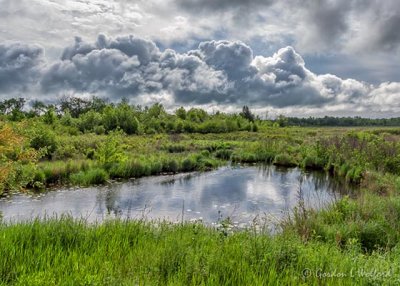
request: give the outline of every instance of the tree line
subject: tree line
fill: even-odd
[[[69,128],[69,133],[79,132],[88,133],[104,134],[114,130],[121,130],[128,134],[182,133],[221,133],[237,131],[246,131],[257,132],[261,120],[253,114],[246,105],[241,113],[229,114],[218,111],[211,114],[200,108],[193,108],[187,109],[180,107],[172,113],[167,112],[162,104],[156,103],[151,106],[131,105],[125,98],[118,103],[110,103],[103,99],[96,97],[85,99],[74,97],[64,97],[56,104],[46,104],[40,101],[33,101],[29,108],[25,108],[26,100],[22,98],[4,100],[0,102],[0,116],[3,120],[18,121],[29,119],[40,120],[47,124],[58,124]]]
[[[388,118],[365,118],[357,116],[355,117],[338,117],[327,116],[323,117],[310,117],[306,118],[290,117],[286,117],[284,120],[286,125],[291,126],[342,126],[346,127],[357,126],[400,126],[400,117]]]
[[[276,119],[263,120],[252,112],[248,106],[243,106],[242,112],[229,114],[217,111],[211,114],[200,108],[193,108],[187,109],[180,107],[171,113],[166,111],[162,104],[156,103],[151,106],[131,105],[125,98],[117,103],[111,103],[99,97],[92,97],[88,99],[70,96],[61,98],[56,104],[49,104],[36,100],[27,105],[26,99],[20,98],[6,99],[0,102],[0,119],[12,121],[18,121],[34,118],[39,119],[48,124],[60,124],[70,128],[70,133],[76,132],[104,134],[117,129],[123,130],[127,134],[181,133],[221,133],[237,131],[250,131],[257,132],[261,126],[274,126],[278,127],[293,126],[400,126],[400,117],[375,119],[358,117],[331,117],[333,116],[303,118],[280,115]]]

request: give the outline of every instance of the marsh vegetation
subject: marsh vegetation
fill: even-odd
[[[0,284],[35,285],[83,284],[92,285],[117,284],[179,284],[183,285],[212,284],[272,284],[391,285],[400,283],[398,269],[400,233],[400,130],[395,127],[305,127],[287,126],[289,121],[282,117],[275,120],[261,120],[244,108],[241,114],[208,113],[198,109],[185,110],[181,108],[172,113],[166,112],[160,104],[148,108],[134,107],[125,102],[114,105],[99,100],[83,101],[70,98],[58,106],[36,105],[29,111],[24,111],[18,101],[3,104],[0,120],[0,193],[7,194],[20,191],[41,192],[51,187],[68,186],[86,186],[102,184],[114,179],[126,179],[153,175],[208,170],[231,163],[236,164],[264,163],[305,169],[320,170],[359,188],[353,197],[345,196],[325,209],[315,210],[298,206],[280,225],[280,233],[273,235],[250,228],[232,233],[226,231],[229,221],[219,229],[207,227],[200,224],[112,220],[97,225],[66,217],[13,224],[3,221],[0,225]],[[344,277],[328,276],[333,273],[343,273]],[[304,275],[304,269],[310,270],[312,275]]]

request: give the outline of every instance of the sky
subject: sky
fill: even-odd
[[[64,96],[90,97],[94,95],[116,102],[126,97],[132,104],[149,105],[160,101],[169,111],[179,106],[204,108],[210,111],[238,112],[244,104],[260,115],[315,116],[331,115],[336,116],[389,117],[400,116],[400,2],[396,0],[279,0],[31,0],[0,0],[0,99],[19,97],[47,102],[55,102]]]

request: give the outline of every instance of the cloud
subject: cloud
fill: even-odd
[[[400,34],[397,27],[400,27],[400,12],[397,14],[393,14],[387,17],[381,18],[375,25],[369,39],[371,43],[370,47],[374,49],[380,49],[386,51],[393,51],[399,49],[400,39]],[[366,38],[369,36],[365,35],[363,36]]]
[[[279,110],[312,110],[320,112],[349,112],[354,111],[367,113],[370,111],[375,113],[400,111],[400,82],[384,82],[377,86],[352,79],[344,79],[332,74],[316,74],[307,68],[304,59],[293,47],[289,46],[280,49],[270,57],[255,55],[250,46],[240,41],[207,41],[200,43],[196,49],[183,53],[170,49],[161,50],[153,41],[134,36],[123,36],[112,38],[100,34],[94,42],[88,42],[77,36],[73,44],[65,48],[59,60],[51,60],[45,61],[43,49],[39,46],[20,43],[0,44],[0,94],[5,95],[14,89],[32,92],[34,97],[39,97],[35,90],[39,81],[41,97],[49,98],[66,93],[78,95],[95,94],[115,101],[125,97],[138,104],[160,101],[172,105],[219,107],[228,110],[248,104],[256,109],[275,108]]]
[[[100,35],[95,43],[91,44],[83,42],[81,38],[76,38],[73,46],[65,48],[61,60],[49,66],[44,73],[41,83],[44,92],[56,92],[68,89],[78,92],[98,93],[113,97],[129,96],[134,97],[146,93],[155,93],[163,91],[168,91],[174,94],[179,101],[186,102],[192,102],[195,95],[197,102],[210,101],[212,96],[220,94],[225,89],[226,79],[223,72],[214,70],[196,56],[185,54],[179,54],[169,48],[162,53],[153,42],[132,36],[120,37],[113,39]]]
[[[333,1],[329,0],[325,1],[311,1],[301,4],[297,1],[288,1],[287,3],[287,10],[294,14],[293,18],[298,22],[296,39],[297,43],[304,49],[313,51],[317,50],[318,51],[325,49],[331,49],[333,46],[337,48],[341,46],[346,38],[346,36],[350,29],[350,16],[352,12],[353,0],[337,0]]]
[[[251,63],[253,59],[253,53],[250,47],[239,41],[229,42],[231,41],[209,41],[200,43],[198,49],[189,53],[197,55],[208,65],[217,70],[223,70],[228,76],[229,80],[234,80],[242,78],[251,74]]]
[[[40,69],[43,59],[43,48],[36,45],[31,45],[15,42],[6,42],[1,44],[0,45],[0,93],[7,93],[26,90],[28,86],[34,83],[34,81],[40,77]]]
[[[77,35],[85,39],[93,39],[101,32],[115,37],[128,34],[157,43],[161,43],[163,48],[172,48],[181,52],[187,52],[203,41],[227,39],[233,42],[240,40],[251,46],[255,54],[269,56],[282,47],[291,46],[313,63],[313,70],[323,73],[332,72],[342,77],[351,77],[376,83],[400,80],[396,72],[400,67],[400,63],[392,60],[400,54],[400,40],[398,30],[400,15],[400,6],[397,0],[314,0],[310,1],[288,0],[273,1],[269,0],[157,0],[137,1],[115,0],[17,0],[0,0],[0,41],[9,40],[30,43],[37,43],[46,48],[46,56],[52,60],[58,59],[65,46],[70,44],[70,39]],[[336,57],[334,63],[325,62],[318,60],[323,56],[327,58]]]
[[[281,108],[291,106],[319,106],[338,103],[351,103],[369,92],[369,87],[365,84],[351,79],[343,80],[333,75],[316,75],[306,68],[303,58],[291,47],[282,48],[271,57],[254,56],[251,48],[241,41],[208,41],[200,43],[197,49],[182,54],[170,49],[162,51],[151,41],[131,36],[112,38],[100,35],[95,43],[87,43],[76,37],[74,45],[65,48],[61,60],[49,66],[44,73],[41,83],[44,92],[53,92],[71,90],[78,93],[97,93],[114,98],[125,96],[136,98],[145,94],[154,94],[164,92],[171,94],[177,104],[247,104],[273,106]]]
[[[381,111],[389,111],[395,109],[399,110],[400,106],[400,82],[386,82],[381,84],[370,93],[367,100],[366,99],[366,104],[371,108],[377,109]]]

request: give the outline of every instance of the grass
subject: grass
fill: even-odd
[[[74,185],[86,186],[103,184],[108,180],[109,176],[107,172],[104,169],[98,168],[94,169],[91,169],[87,171],[80,171],[79,173],[75,173],[71,175],[70,180]]]
[[[317,241],[335,244],[340,249],[356,248],[359,251],[365,253],[371,253],[375,251],[382,252],[388,252],[392,251],[399,246],[400,238],[400,197],[396,195],[387,197],[383,197],[368,191],[364,190],[363,193],[353,200],[346,196],[328,208],[317,211],[308,210],[296,213],[285,221],[283,229],[288,232],[295,232],[305,241]]]
[[[208,228],[198,224],[147,223],[142,221],[124,221],[118,220],[108,221],[102,224],[88,224],[84,221],[64,217],[56,220],[35,221],[11,225],[1,224],[0,231],[2,238],[0,242],[0,285],[198,285],[385,285],[393,285],[399,283],[400,273],[398,267],[394,267],[399,258],[400,253],[397,249],[391,252],[383,252],[375,251],[367,255],[357,247],[340,248],[333,242],[322,242],[314,239],[306,243],[293,232],[272,236],[265,234],[257,234],[251,229],[227,235],[220,230]]]

